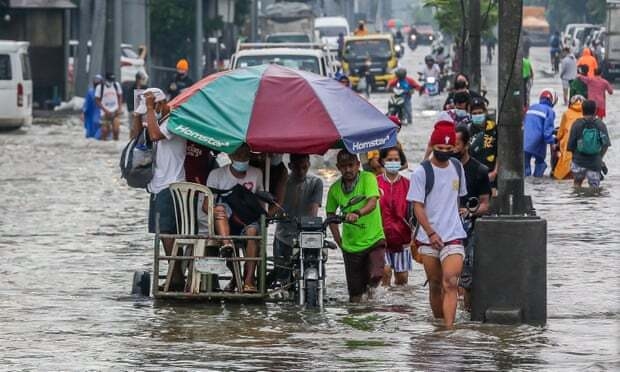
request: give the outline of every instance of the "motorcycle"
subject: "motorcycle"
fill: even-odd
[[[432,76],[426,76],[422,73],[419,73],[420,79],[423,83],[422,84],[424,89],[423,106],[428,109],[439,109],[442,104],[440,97],[440,82],[436,77]]]
[[[405,121],[405,107],[404,109],[405,101],[405,90],[398,85],[393,88],[393,94],[390,98],[388,102],[388,115],[393,116],[391,115],[397,116],[402,123],[406,122]]]
[[[415,33],[411,33],[407,39],[407,42],[409,47],[413,52],[417,47],[418,45],[417,36]]]
[[[399,43],[400,44],[395,44],[394,49],[396,56],[399,59],[403,57],[405,50],[404,46],[403,45]]]
[[[258,197],[268,204],[273,205],[282,212],[281,215],[267,219],[270,223],[277,222],[292,222],[297,226],[298,237],[294,243],[292,255],[284,268],[290,270],[289,281],[282,286],[289,288],[298,305],[310,308],[323,308],[326,291],[326,272],[325,267],[328,257],[328,249],[337,249],[337,245],[333,242],[326,240],[327,228],[332,224],[338,224],[345,223],[345,214],[330,216],[324,219],[320,217],[306,217],[294,218],[288,217],[284,208],[277,203],[274,196],[266,192],[257,192]],[[366,199],[363,195],[351,199],[340,211],[344,211]]]

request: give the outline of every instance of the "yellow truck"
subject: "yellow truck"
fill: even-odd
[[[394,47],[394,41],[391,34],[371,34],[364,36],[351,36],[345,37],[344,43],[343,60],[343,68],[345,72],[349,77],[352,85],[356,85],[360,78],[360,69],[363,69],[368,59],[370,60],[369,71],[375,82],[375,86],[386,87],[388,82],[394,78],[394,70],[397,66],[398,60]]]

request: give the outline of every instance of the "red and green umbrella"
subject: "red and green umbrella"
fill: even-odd
[[[331,148],[344,146],[349,152],[358,153],[396,145],[396,125],[365,99],[333,79],[302,71],[271,64],[245,68],[211,75],[191,86],[169,103],[172,110],[168,124],[169,130],[178,135],[216,150],[230,153],[246,142],[254,152],[323,154]]]

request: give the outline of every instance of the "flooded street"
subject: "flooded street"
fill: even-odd
[[[620,370],[619,340],[620,328],[619,262],[620,168],[620,90],[608,99],[608,125],[612,143],[606,158],[609,171],[600,198],[574,195],[571,181],[526,180],[526,192],[531,195],[539,215],[548,220],[548,321],[546,327],[487,325],[468,321],[466,312],[458,311],[456,330],[445,332],[431,316],[422,266],[415,264],[408,287],[383,291],[375,301],[349,306],[341,253],[332,254],[328,263],[329,303],[323,312],[304,311],[288,303],[179,305],[129,297],[133,271],[152,269],[152,237],[147,232],[148,193],[127,187],[119,174],[118,162],[124,141],[115,144],[85,140],[78,119],[64,120],[61,125],[39,124],[0,136],[0,369],[59,370],[189,369],[232,370],[370,370]],[[404,128],[400,135],[411,165],[422,159],[436,112],[421,112],[416,96],[414,125]],[[558,78],[544,78],[539,71],[548,68],[547,49],[531,49],[536,77],[532,99],[542,87],[561,88]],[[495,108],[496,68],[484,65],[482,70],[492,104]],[[408,49],[403,61],[411,74],[428,50],[427,46],[412,52]],[[382,110],[387,109],[388,94],[375,94],[370,100]],[[337,176],[333,169],[316,169],[329,185]],[[565,108],[560,103],[556,107],[558,120]]]

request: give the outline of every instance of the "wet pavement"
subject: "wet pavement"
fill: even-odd
[[[458,311],[456,330],[445,331],[431,316],[422,268],[416,264],[407,287],[382,291],[376,300],[359,305],[348,305],[341,254],[332,254],[328,266],[329,303],[323,312],[304,311],[288,303],[179,305],[129,297],[132,273],[137,270],[150,270],[152,261],[151,237],[146,233],[147,193],[127,188],[119,178],[118,161],[122,143],[107,143],[84,140],[79,120],[69,119],[57,125],[39,123],[19,131],[0,134],[0,308],[0,369],[61,370],[108,369],[321,370],[609,370],[620,369],[619,343],[619,257],[620,231],[618,224],[620,201],[615,195],[620,185],[618,173],[619,149],[620,97],[610,97],[608,125],[613,144],[606,158],[610,173],[603,184],[602,197],[575,196],[570,181],[558,182],[547,178],[526,181],[526,191],[532,196],[538,213],[548,221],[548,322],[545,327],[488,325],[468,321],[465,312]],[[414,125],[404,128],[400,137],[412,165],[422,158],[435,113],[420,111],[420,101],[416,100]],[[421,48],[412,53],[408,50],[402,63],[412,71],[429,49]],[[546,49],[531,49],[536,72],[548,66]],[[483,66],[492,105],[495,88],[495,66]],[[532,92],[548,86],[560,89],[559,80],[538,75]],[[333,168],[315,169],[329,185],[337,176]],[[388,94],[374,94],[371,101],[385,111]]]

